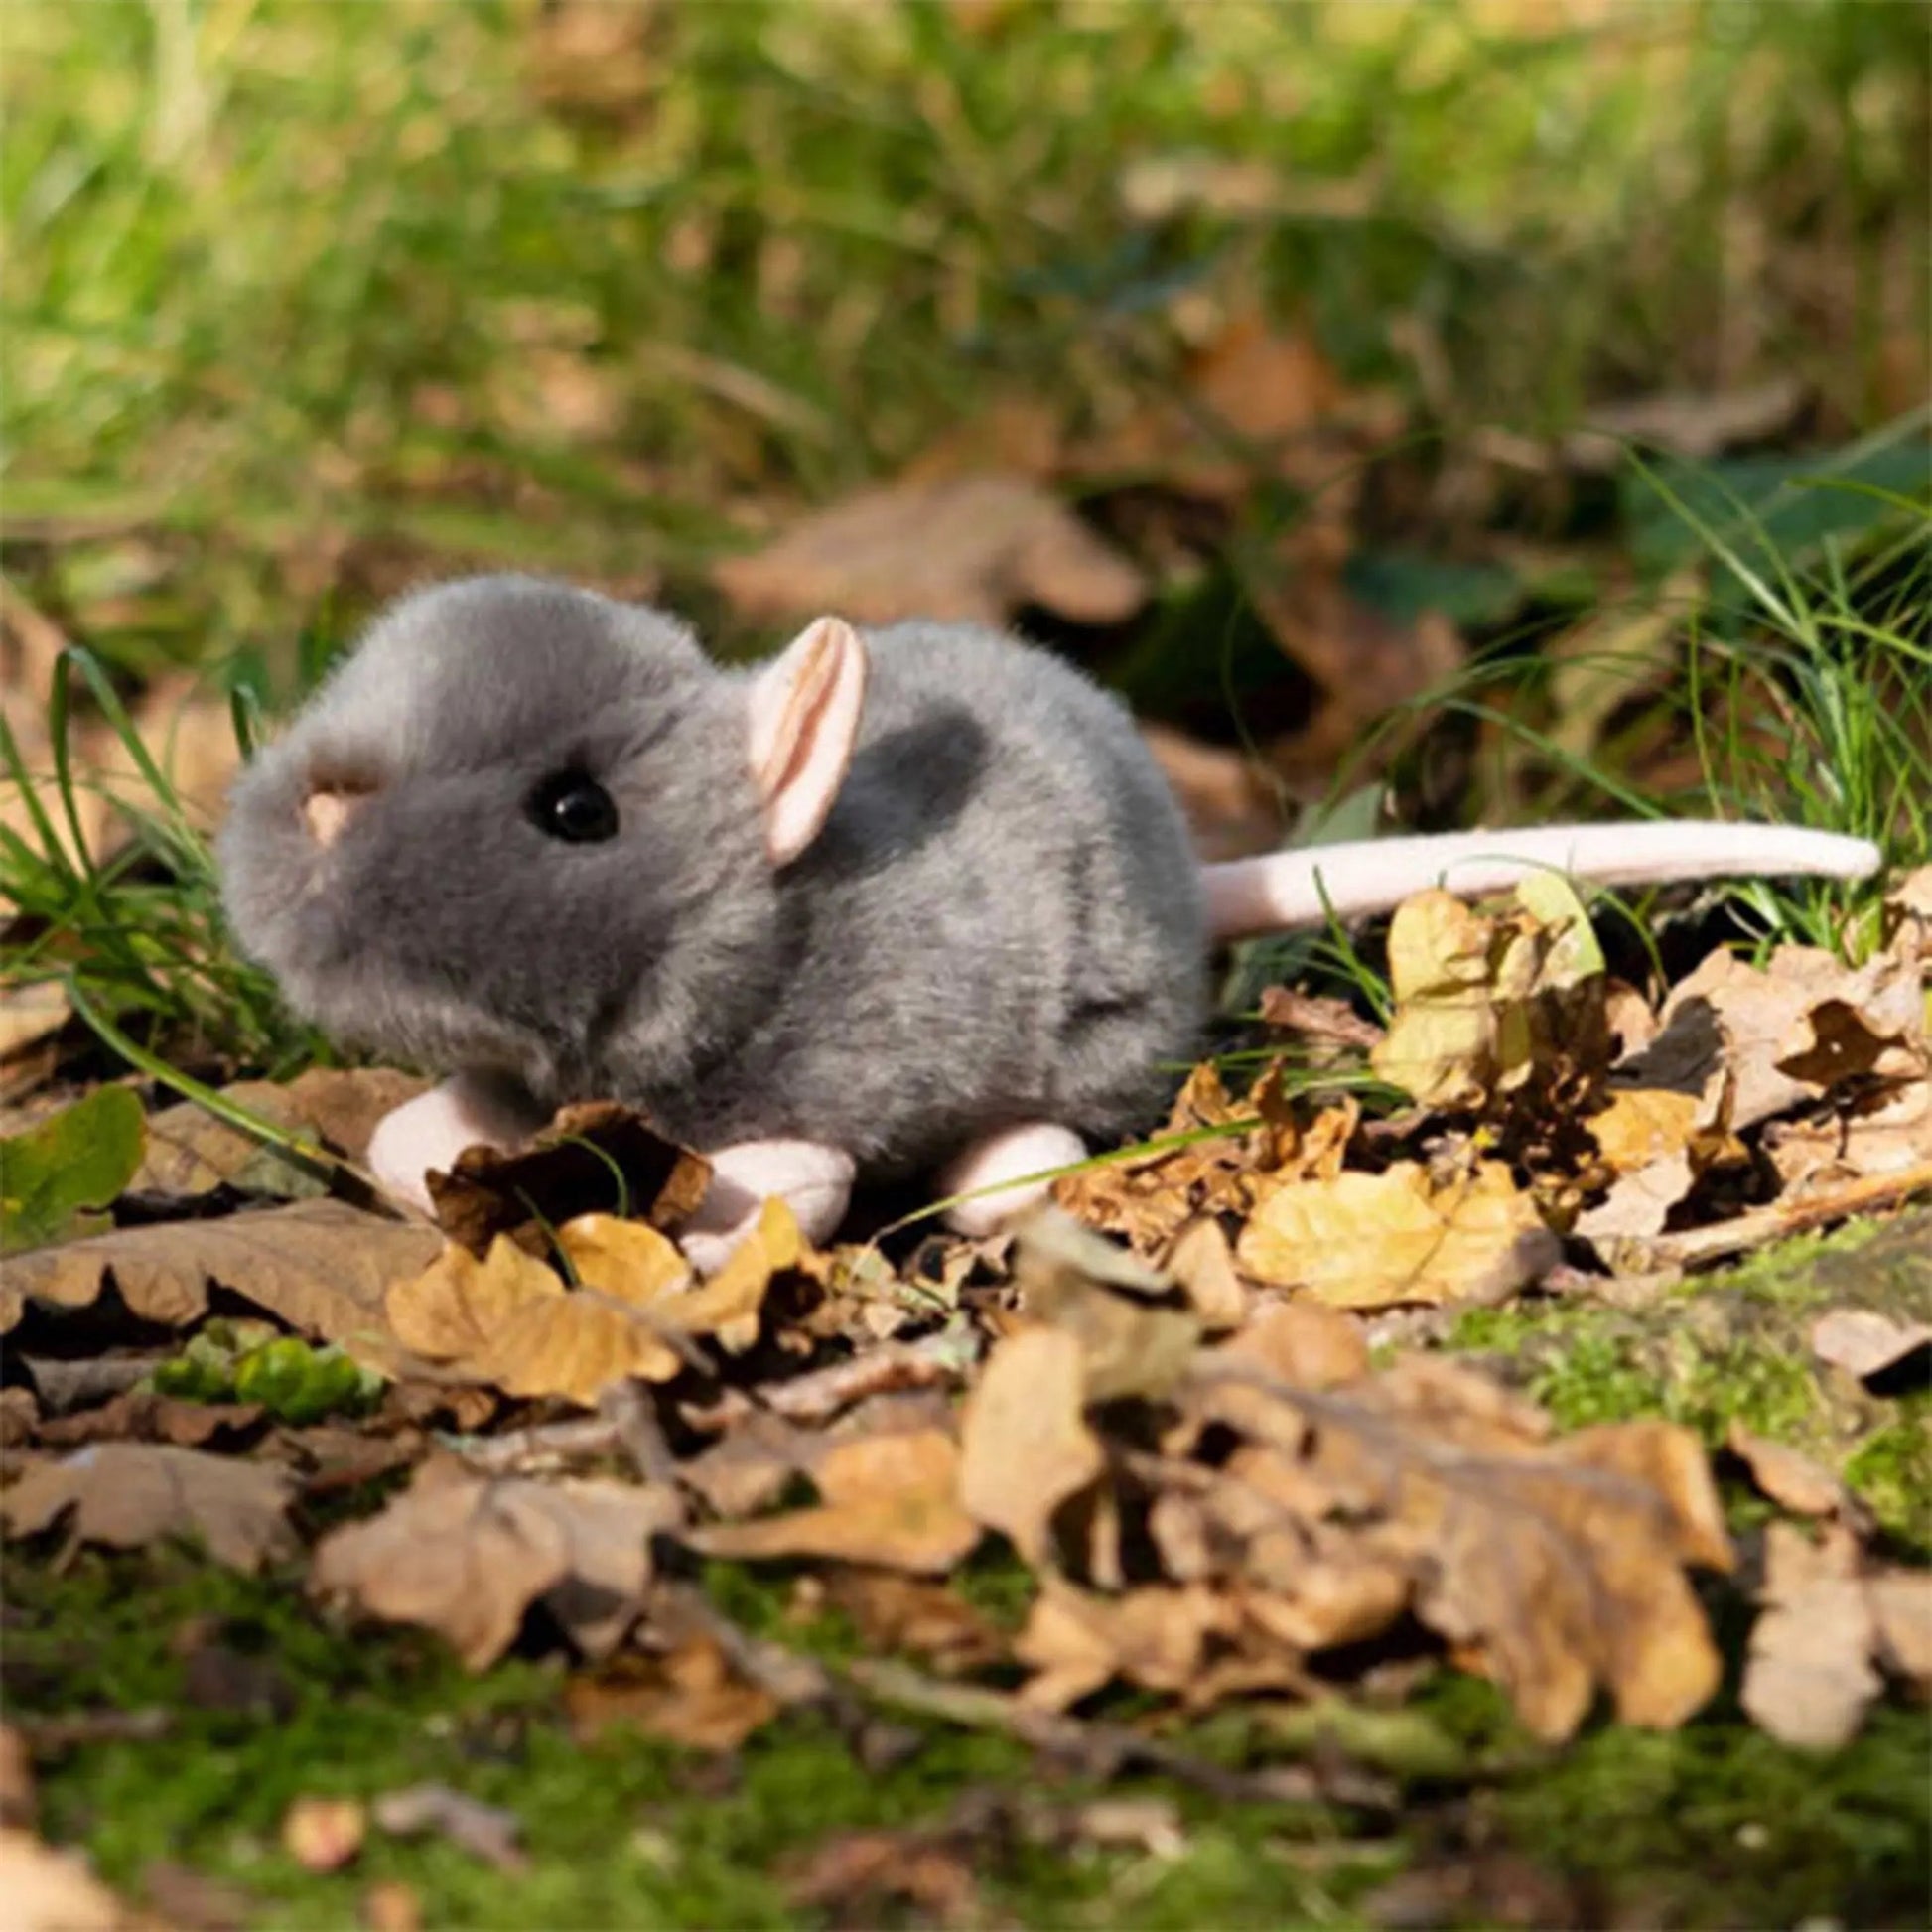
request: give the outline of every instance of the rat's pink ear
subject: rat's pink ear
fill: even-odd
[[[822,827],[850,765],[861,720],[868,673],[868,653],[857,631],[842,620],[828,617],[815,621],[750,684],[749,705],[751,763],[762,810],[767,851],[775,867],[799,857]]]

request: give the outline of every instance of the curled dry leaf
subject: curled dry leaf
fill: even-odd
[[[1397,1162],[1381,1174],[1347,1172],[1328,1181],[1288,1181],[1265,1195],[1238,1239],[1236,1255],[1243,1272],[1260,1281],[1297,1289],[1339,1308],[1376,1308],[1408,1303],[1495,1302],[1537,1279],[1560,1259],[1560,1243],[1503,1163],[1479,1161],[1471,1173],[1439,1184],[1415,1162]]]
[[[209,1285],[218,1284],[263,1308],[306,1336],[353,1349],[358,1341],[387,1339],[389,1331],[382,1299],[390,1284],[419,1272],[438,1250],[433,1230],[382,1219],[334,1200],[315,1200],[212,1219],[133,1226],[9,1259],[0,1286],[0,1332],[16,1325],[29,1300],[65,1309],[93,1304],[109,1276],[133,1314],[172,1326],[186,1326],[207,1312]]]
[[[584,1214],[618,1211],[661,1229],[674,1228],[696,1211],[709,1185],[710,1167],[703,1158],[664,1139],[635,1111],[609,1101],[565,1107],[525,1151],[509,1155],[482,1147],[465,1150],[450,1174],[431,1173],[428,1183],[439,1223],[450,1238],[482,1257],[498,1234],[562,1224]]]
[[[1542,1412],[1470,1370],[1421,1357],[1332,1393],[1297,1392],[1224,1348],[1203,1361],[1194,1387],[1208,1414],[1248,1439],[1203,1497],[1224,1537],[1223,1573],[1242,1581],[1243,1617],[1275,1640],[1297,1646],[1358,1641],[1387,1626],[1405,1607],[1448,1639],[1462,1663],[1497,1679],[1537,1734],[1560,1739],[1581,1724],[1599,1685],[1610,1689],[1625,1722],[1664,1726],[1684,1722],[1717,1688],[1722,1664],[1684,1567],[1729,1568],[1731,1558],[1715,1489],[1696,1438],[1669,1425],[1647,1421],[1594,1429],[1552,1443]]]
[[[1586,1092],[1608,1066],[1610,1045],[1602,957],[1583,906],[1566,881],[1554,873],[1535,876],[1517,888],[1518,911],[1504,916],[1483,915],[1447,892],[1433,891],[1414,897],[1397,909],[1389,933],[1390,975],[1396,1006],[1386,1036],[1370,1050],[1375,1071],[1424,1106],[1480,1110],[1533,1084],[1539,1092]]]
[[[1745,1464],[1756,1487],[1771,1500],[1801,1516],[1848,1515],[1853,1499],[1836,1476],[1799,1450],[1756,1434],[1733,1417],[1726,1432],[1725,1448]]]
[[[0,1495],[0,1516],[14,1535],[33,1535],[49,1529],[70,1512],[72,1541],[135,1549],[170,1535],[198,1536],[215,1558],[235,1568],[252,1571],[264,1561],[288,1555],[295,1545],[286,1520],[295,1485],[290,1474],[273,1466],[165,1446],[104,1444],[83,1449],[61,1460],[38,1463]]]
[[[719,587],[742,614],[759,620],[787,621],[834,609],[860,624],[918,619],[1004,624],[1024,606],[1039,605],[1077,623],[1114,623],[1131,617],[1145,602],[1148,585],[1139,567],[1108,545],[1044,489],[1021,477],[983,474],[908,480],[861,494],[802,521],[761,552],[725,560],[714,572]]]
[[[1623,1062],[1621,1070],[1644,1085],[1712,1097],[1724,1085],[1727,1124],[1736,1132],[1824,1094],[1835,1085],[1858,1076],[1920,1078],[1926,1071],[1923,970],[1916,927],[1902,927],[1890,948],[1855,970],[1819,948],[1780,947],[1761,968],[1720,949],[1673,989],[1662,1010],[1660,1032],[1641,1052]]]
[[[1866,1382],[1890,1374],[1913,1356],[1932,1349],[1932,1326],[1922,1322],[1902,1323],[1879,1311],[1856,1309],[1834,1309],[1818,1318],[1811,1331],[1812,1351],[1821,1359]]]
[[[774,1270],[800,1266],[810,1255],[787,1206],[767,1201],[758,1229],[713,1279],[693,1289],[689,1268],[668,1238],[647,1225],[604,1215],[582,1216],[559,1229],[556,1243],[581,1283],[570,1290],[556,1271],[499,1233],[483,1259],[452,1241],[423,1274],[392,1289],[386,1302],[390,1322],[403,1345],[517,1396],[558,1396],[593,1407],[602,1389],[626,1378],[668,1382],[685,1366],[680,1337],[711,1335],[740,1346],[755,1337],[762,1301]]]
[[[930,1574],[945,1574],[978,1544],[982,1530],[959,1503],[960,1452],[949,1433],[936,1427],[843,1441],[818,1459],[811,1474],[822,1499],[820,1505],[740,1523],[720,1525],[687,1532],[682,1540],[704,1554],[739,1559],[817,1557]]]
[[[529,1607],[538,1600],[585,1653],[599,1657],[617,1646],[635,1617],[652,1573],[650,1538],[679,1526],[683,1512],[674,1491],[596,1480],[483,1480],[448,1462],[424,1464],[411,1487],[374,1518],[334,1531],[315,1550],[309,1587],[320,1596],[345,1598],[372,1616],[427,1626],[448,1638],[471,1669],[483,1669],[509,1648]]]

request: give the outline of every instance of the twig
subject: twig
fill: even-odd
[[[1002,1692],[937,1680],[895,1662],[860,1660],[845,1667],[846,1678],[879,1703],[971,1728],[1009,1735],[1031,1747],[1072,1759],[1104,1776],[1125,1764],[1140,1764],[1230,1803],[1315,1803],[1327,1797],[1374,1810],[1390,1807],[1394,1796],[1385,1781],[1349,1778],[1345,1789],[1302,1766],[1272,1766],[1253,1772],[1234,1771],[1127,1726],[1031,1708]]]
[[[1712,1226],[1652,1237],[1629,1237],[1613,1244],[1618,1260],[1629,1257],[1653,1269],[1669,1266],[1694,1266],[1757,1248],[1765,1242],[1868,1210],[1900,1205],[1918,1193],[1932,1189],[1932,1162],[1923,1162],[1896,1173],[1863,1177],[1828,1195],[1788,1204],[1776,1203],[1755,1209]]]
[[[679,1475],[678,1465],[666,1440],[658,1412],[649,1392],[650,1385],[631,1377],[604,1388],[599,1398],[600,1418],[609,1424],[637,1474],[647,1482],[676,1485]]]
[[[486,1438],[438,1438],[446,1447],[483,1474],[507,1474],[535,1464],[602,1454],[623,1447],[620,1430],[608,1417],[598,1416],[518,1429]]]

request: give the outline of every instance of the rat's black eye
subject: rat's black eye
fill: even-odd
[[[526,804],[527,816],[542,833],[569,843],[589,843],[609,840],[617,835],[620,821],[616,804],[603,785],[579,770],[565,770],[547,776],[534,788]]]

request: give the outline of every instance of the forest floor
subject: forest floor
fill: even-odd
[[[1925,181],[1932,63],[1909,8],[860,7],[21,5],[3,19],[8,227],[0,817],[0,1436],[6,1450],[0,1887],[28,1926],[1897,1924],[1932,1903],[1932,768]],[[1059,1214],[1011,1241],[942,1237],[917,1194],[872,1204],[822,1253],[776,1214],[726,1278],[693,1285],[671,1243],[700,1171],[622,1109],[591,1113],[525,1162],[476,1162],[425,1223],[380,1211],[359,1173],[371,1125],[411,1076],[341,1063],[226,942],[207,836],[236,761],[395,590],[482,567],[543,570],[677,608],[725,657],[755,654],[821,610],[1017,623],[1129,696],[1211,857],[1381,828],[1684,811],[1791,819],[1879,841],[1879,880],[1581,900],[1557,885],[1475,912],[1428,896],[1368,931],[1247,946],[1227,962],[1212,1058],[1182,1070],[1166,1130],[1060,1177]]]

